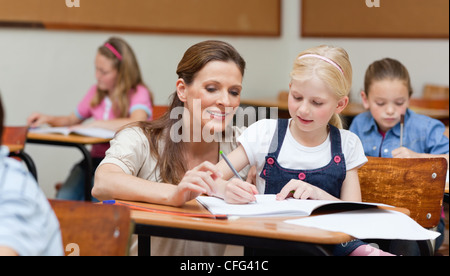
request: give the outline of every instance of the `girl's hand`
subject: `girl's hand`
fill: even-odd
[[[222,177],[222,173],[218,170],[215,167],[212,163],[205,161],[191,170],[187,171],[169,200],[176,206],[181,206],[186,202],[191,200],[202,194],[210,195],[214,193],[215,189],[215,179]]]
[[[288,182],[277,195],[276,198],[278,200],[283,200],[289,197],[293,197],[297,199],[319,199],[319,192],[318,188],[306,182],[299,180],[297,180],[293,179]]]
[[[245,204],[256,201],[255,195],[259,193],[256,188],[253,184],[239,180],[241,179],[233,178],[226,185],[224,199],[227,203],[234,204]]]
[[[45,124],[49,122],[49,116],[39,113],[35,113],[37,112],[33,113],[27,118],[27,124],[28,126],[33,128],[38,127]]]

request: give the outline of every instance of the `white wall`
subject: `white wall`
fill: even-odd
[[[441,39],[341,39],[300,38],[300,1],[284,0],[282,10],[282,36],[274,38],[259,38],[211,36],[174,35],[70,31],[57,31],[22,29],[0,29],[0,90],[6,110],[6,125],[23,125],[27,117],[32,111],[41,111],[56,115],[69,114],[90,86],[95,83],[94,72],[94,59],[97,47],[112,35],[119,35],[128,41],[137,55],[145,81],[154,92],[156,104],[166,104],[168,95],[174,91],[176,76],[175,72],[177,64],[185,50],[192,44],[208,39],[223,39],[234,45],[247,61],[247,66],[242,97],[246,98],[275,95],[279,90],[287,89],[292,61],[300,51],[321,44],[330,44],[343,47],[349,52],[354,69],[353,100],[359,101],[358,91],[362,88],[365,69],[372,61],[385,57],[392,57],[398,59],[406,65],[410,72],[415,96],[420,96],[423,85],[429,83],[449,85],[449,41]],[[37,164],[40,184],[49,198],[54,196],[54,184],[65,179],[71,166],[81,158],[81,154],[75,149],[63,148],[39,145],[27,145],[26,149]]]

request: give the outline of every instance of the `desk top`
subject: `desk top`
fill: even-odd
[[[294,217],[241,217],[236,219],[230,218],[226,220],[218,219],[191,217],[167,214],[162,214],[144,211],[132,210],[131,216],[134,221],[139,224],[143,224],[186,229],[247,236],[274,239],[321,244],[336,244],[349,241],[354,238],[349,235],[344,233],[328,231],[315,228],[300,226],[284,223],[284,221]],[[154,208],[163,211],[171,211],[192,213],[209,214],[207,210],[194,199],[180,208],[153,204],[122,201],[123,202],[150,208]],[[408,210],[400,208],[395,209],[409,214]]]
[[[277,107],[281,110],[286,111],[288,110],[288,104],[286,100],[281,100],[276,97],[262,97],[264,98],[252,99],[241,99],[241,104],[244,105],[256,106],[267,107]],[[433,118],[438,119],[449,119],[449,113],[448,109],[434,109],[411,106],[410,105],[410,109],[419,114],[426,115]],[[355,116],[366,111],[362,104],[353,102],[350,102],[341,114],[345,116]]]
[[[27,141],[31,142],[36,141],[47,141],[60,142],[78,144],[93,144],[106,143],[110,141],[110,139],[101,138],[84,136],[73,134],[65,135],[61,134],[49,133],[42,134],[44,133],[38,133],[28,132],[27,137]]]

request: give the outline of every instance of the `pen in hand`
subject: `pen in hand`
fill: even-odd
[[[404,146],[403,145],[403,137],[404,121],[405,115],[402,114],[401,116],[400,127],[400,147]]]
[[[238,173],[231,163],[222,151],[219,152],[222,157],[230,168],[236,177],[243,181],[243,180]]]
[[[228,159],[224,154],[222,151],[219,151],[220,154],[225,161],[236,177],[242,181],[244,181],[240,176],[234,167]],[[252,202],[256,203],[256,199],[253,201]]]

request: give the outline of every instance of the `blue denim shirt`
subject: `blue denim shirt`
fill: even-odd
[[[437,120],[423,115],[417,114],[408,109],[405,115],[405,122],[403,136],[403,146],[417,153],[438,154],[449,154],[449,141],[447,137],[443,135],[445,128],[444,124]],[[378,130],[378,127],[370,112],[365,112],[355,117],[350,127],[350,131],[358,135],[362,142],[366,156],[385,157],[392,158],[392,150],[400,147],[400,122],[387,132],[384,139]]]

